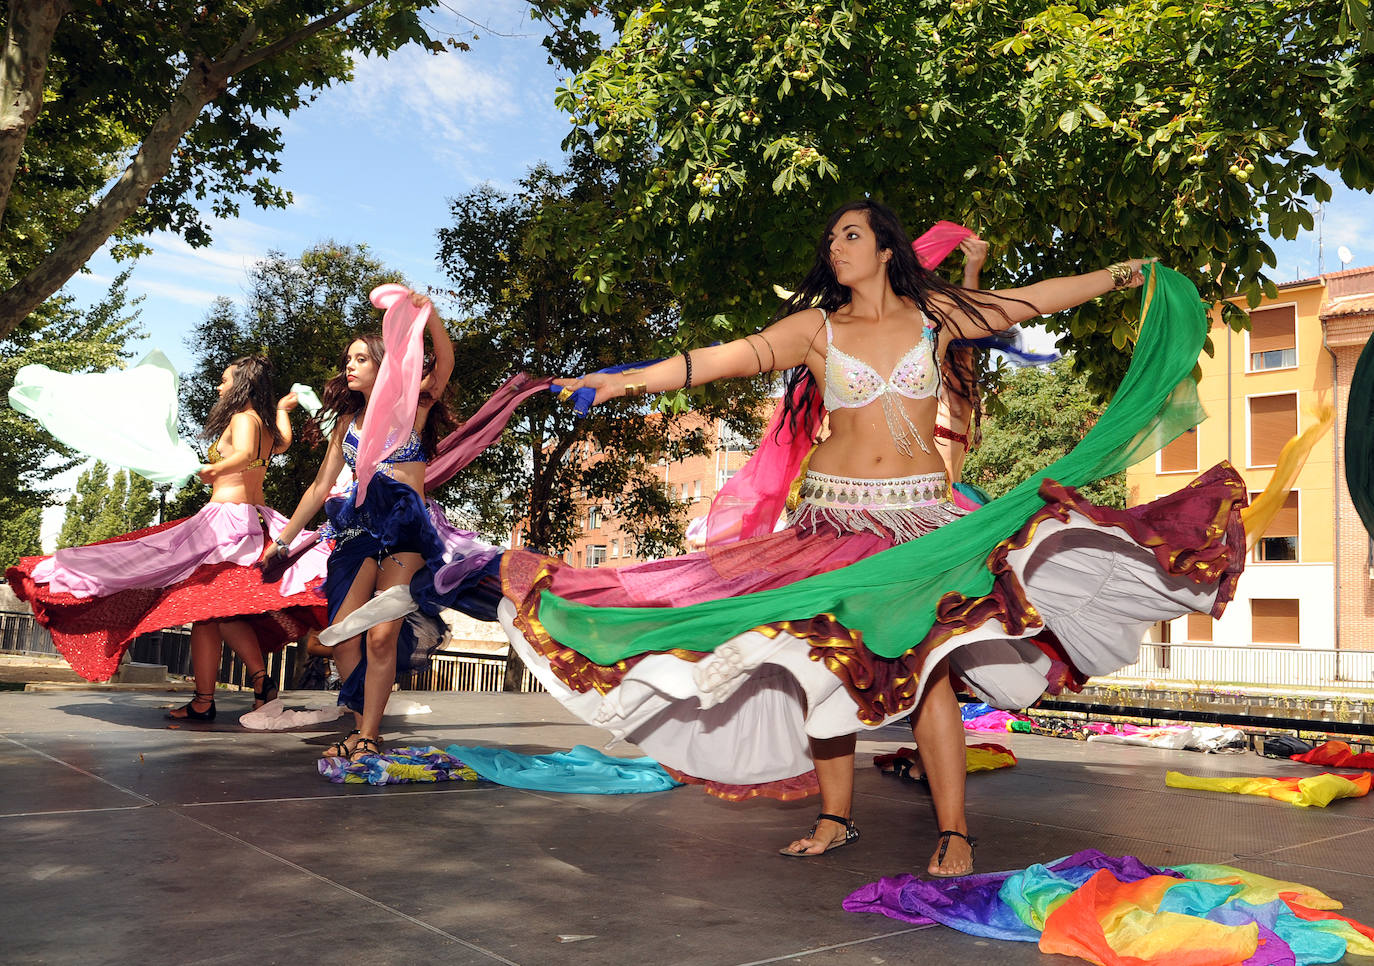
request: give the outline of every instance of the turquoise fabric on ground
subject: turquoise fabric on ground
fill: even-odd
[[[505,749],[476,746],[450,745],[445,752],[459,759],[483,778],[503,785],[531,790],[583,794],[631,794],[668,790],[682,784],[672,779],[658,762],[648,757],[629,759],[612,757],[584,745],[575,746],[571,751],[533,756],[519,754]]]
[[[158,484],[178,485],[194,477],[202,462],[192,446],[179,438],[177,424],[179,375],[165,355],[155,349],[131,368],[94,373],[61,373],[40,365],[22,366],[8,395],[11,407],[37,421],[56,439],[85,455],[138,474]]]

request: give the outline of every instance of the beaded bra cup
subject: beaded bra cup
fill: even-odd
[[[217,445],[217,440],[208,447],[206,455],[206,462],[209,464],[215,464],[226,458],[220,452]],[[249,469],[259,467],[266,467],[269,461],[265,458],[259,458],[248,463],[244,469]]]
[[[421,435],[412,429],[405,443],[392,453],[379,461],[383,473],[390,464],[412,462],[426,462]],[[350,469],[356,469],[356,460],[359,437],[356,431],[356,424],[351,421],[342,443],[343,455]]]
[[[833,345],[833,331],[827,312],[821,308],[827,334],[826,379],[823,400],[826,410],[857,409],[881,400],[890,433],[900,452],[907,457],[914,455],[910,443],[913,437],[923,452],[929,454],[931,450],[904,409],[892,399],[893,393],[913,400],[932,397],[938,392],[940,379],[934,351],[935,327],[925,316],[923,337],[900,357],[886,381],[872,366]]]

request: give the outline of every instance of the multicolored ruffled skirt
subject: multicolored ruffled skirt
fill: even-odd
[[[265,583],[261,571],[254,566],[273,534],[280,533],[288,521],[270,508],[238,503],[210,503],[192,516],[81,547],[59,550],[54,556],[24,558],[6,574],[15,593],[31,605],[36,619],[50,631],[57,649],[78,673],[89,680],[104,681],[112,676],[129,644],[140,634],[200,621],[238,619],[250,623],[264,652],[275,650],[325,624],[324,596],[317,589],[324,575],[329,550],[320,544],[303,553],[277,582]],[[297,545],[314,540],[310,532],[299,535]]]
[[[501,618],[515,649],[545,687],[584,720],[640,746],[682,780],[703,782],[720,797],[802,797],[816,791],[807,739],[844,735],[898,720],[914,711],[932,668],[946,659],[965,688],[994,707],[1025,708],[1047,690],[1079,686],[1091,675],[1107,673],[1135,660],[1140,640],[1153,623],[1196,611],[1218,614],[1230,598],[1244,563],[1245,538],[1238,513],[1246,500],[1245,482],[1224,463],[1175,495],[1124,512],[1098,506],[1048,480],[1040,486],[1045,505],[986,559],[994,580],[990,591],[975,597],[950,592],[940,598],[933,626],[909,628],[909,647],[889,658],[867,648],[864,629],[822,612],[788,611],[717,644],[682,634],[676,646],[601,664],[559,641],[541,619],[547,600],[626,610],[728,605],[728,598],[783,588],[922,538],[967,513],[947,501],[906,501],[914,479],[844,482],[809,474],[801,489],[802,501],[784,531],[676,558],[617,569],[580,569],[524,550],[504,556]],[[586,633],[597,635],[592,613]]]

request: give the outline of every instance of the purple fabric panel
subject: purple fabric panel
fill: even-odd
[[[525,373],[518,373],[496,390],[488,400],[462,425],[439,443],[426,471],[425,486],[427,490],[432,490],[444,484],[494,442],[509,422],[519,404],[551,386],[552,378],[537,379]]]

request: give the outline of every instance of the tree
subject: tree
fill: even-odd
[[[351,337],[362,331],[380,331],[382,314],[369,301],[369,292],[379,284],[406,281],[400,273],[387,268],[363,245],[353,246],[326,241],[308,249],[295,259],[274,251],[249,271],[247,305],[241,312],[228,298],[219,298],[186,340],[195,362],[181,382],[182,434],[196,438],[216,399],[221,373],[234,358],[265,351],[275,369],[281,395],[297,381],[319,391],[338,371],[338,360]],[[268,504],[289,513],[316,474],[325,450],[322,443],[313,447],[300,438],[305,422],[302,409],[293,416],[296,440],[284,456],[276,457],[263,485]],[[208,489],[193,481],[169,504],[168,519],[186,515],[203,505]]]
[[[12,500],[0,498],[0,515],[4,515],[0,527],[0,572],[14,565],[23,557],[41,554],[41,511],[38,507],[15,505]]]
[[[1075,373],[1067,359],[1046,368],[1017,369],[1003,375],[997,395],[1000,406],[983,424],[982,442],[968,454],[963,473],[964,481],[983,487],[995,499],[1070,451],[1096,422],[1102,411],[1101,400],[1090,390],[1085,374]],[[1081,488],[1082,494],[1102,505],[1125,508],[1127,493],[1124,471]]]
[[[107,465],[98,460],[88,469],[83,471],[69,500],[58,540],[58,548],[78,546],[96,542],[146,527],[152,522],[157,510],[157,503],[153,498],[153,486],[148,480],[124,470],[117,471],[111,478]]]
[[[497,385],[517,369],[537,374],[578,374],[648,358],[667,345],[676,351],[691,345],[678,342],[678,306],[650,268],[640,277],[628,277],[620,284],[625,297],[613,306],[582,312],[582,285],[573,277],[591,240],[583,231],[583,213],[607,202],[617,188],[605,166],[582,154],[563,173],[536,166],[509,195],[489,185],[452,200],[452,225],[441,230],[439,259],[468,317],[453,323],[458,364],[455,397],[459,410],[470,411]],[[692,390],[692,404],[704,421],[682,419],[683,398],[666,399],[660,411],[646,416],[644,407],[634,402],[598,407],[581,420],[551,395],[529,400],[502,438],[450,484],[445,498],[473,507],[489,532],[508,532],[517,521],[527,521],[526,544],[552,554],[566,550],[580,530],[589,505],[608,507],[634,537],[640,556],[666,555],[680,551],[685,519],[650,464],[705,451],[715,418],[725,418],[737,432],[753,437],[759,428],[753,417],[764,386],[737,382]]]
[[[71,0],[11,0],[3,17],[6,45],[0,68],[0,230],[0,336],[7,335],[74,274],[109,237],[117,240],[116,253],[130,253],[136,236],[157,229],[175,231],[197,246],[211,241],[197,202],[206,198],[216,216],[235,215],[242,194],[261,207],[286,206],[290,196],[265,177],[279,169],[282,131],[261,118],[290,115],[332,82],[350,80],[354,57],[387,54],[412,41],[443,49],[424,29],[418,14],[438,0],[254,0],[209,5],[200,0],[168,0],[156,4]]]
[[[713,338],[713,316],[729,313],[736,333],[771,315],[770,286],[800,277],[825,211],[865,193],[886,201],[916,230],[941,217],[968,223],[994,244],[984,283],[994,287],[1101,266],[1121,256],[1153,254],[1196,275],[1209,302],[1243,292],[1252,305],[1275,285],[1265,272],[1276,260],[1263,234],[1289,238],[1312,225],[1311,201],[1328,199],[1327,170],[1358,190],[1374,186],[1374,74],[1367,54],[1368,0],[1239,0],[1227,4],[1126,0],[1065,4],[1043,0],[815,0],[648,5],[622,0],[550,0],[537,8],[558,27],[547,42],[552,53],[578,72],[556,98],[576,123],[567,145],[587,145],[618,168],[622,185],[601,210],[585,212],[597,235],[577,267],[586,306],[603,310],[626,298],[625,281],[650,263],[681,300],[685,327]],[[1134,299],[1117,295],[1048,321],[1098,388],[1114,385],[1123,371],[1137,313]],[[604,52],[584,20],[605,9],[619,34]],[[1245,325],[1241,311],[1227,308],[1230,324]]]
[[[140,336],[138,299],[127,298],[127,271],[114,279],[104,298],[83,311],[71,296],[63,294],[51,299],[6,338],[0,338],[0,397],[6,398],[19,369],[29,364],[42,364],[61,372],[88,372],[108,369],[128,360],[132,355],[125,347],[128,341]],[[74,468],[83,457],[54,440],[38,423],[5,406],[0,409],[0,546],[38,549],[35,543],[38,525],[35,521],[43,508],[53,503],[50,482],[58,475]]]

